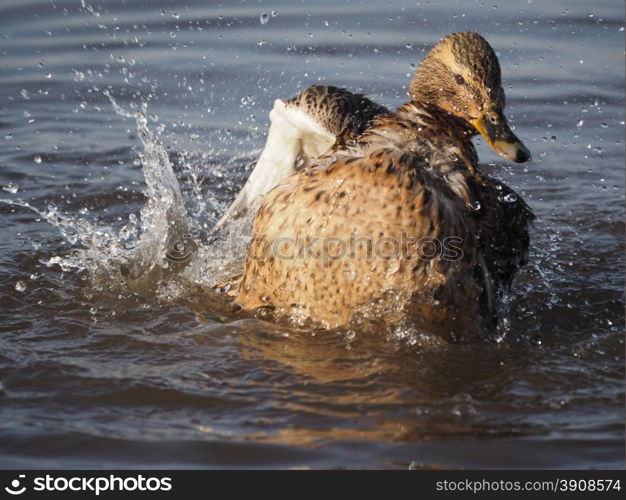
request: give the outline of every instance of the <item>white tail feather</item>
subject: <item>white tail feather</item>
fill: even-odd
[[[301,154],[318,156],[331,146],[335,138],[321,127],[318,123],[301,110],[286,106],[284,101],[277,99],[270,114],[271,123],[264,149],[253,171],[242,189],[232,204],[212,229],[210,233],[215,233],[229,221],[243,216],[251,209],[255,210],[262,199],[268,192],[286,178],[296,172],[296,161]],[[305,165],[310,162],[311,158],[305,158]]]

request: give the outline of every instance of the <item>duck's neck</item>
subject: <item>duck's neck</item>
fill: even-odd
[[[473,127],[464,120],[434,105],[412,100],[399,107],[395,114],[405,120],[412,122],[416,129],[418,140],[424,139],[429,146],[425,149],[431,153],[428,157],[428,164],[444,178],[450,171],[461,171],[472,176],[478,172],[478,158],[471,138],[477,133]]]
[[[413,99],[399,107],[396,112],[399,116],[414,122],[420,126],[436,126],[448,131],[452,135],[465,139],[469,141],[473,136],[477,135],[475,128],[463,119],[438,106],[425,101]]]

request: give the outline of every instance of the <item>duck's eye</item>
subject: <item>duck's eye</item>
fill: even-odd
[[[462,75],[458,74],[455,75],[455,80],[457,84],[462,85],[465,83],[465,80]]]
[[[498,114],[492,111],[489,111],[485,113],[486,117],[489,121],[492,124],[497,125],[499,121],[499,117]]]

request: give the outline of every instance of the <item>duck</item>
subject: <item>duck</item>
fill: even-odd
[[[253,213],[251,238],[243,270],[230,291],[236,305],[242,311],[268,311],[302,325],[328,329],[339,328],[371,317],[386,324],[410,323],[452,342],[471,342],[495,335],[501,315],[499,304],[510,288],[517,271],[527,262],[533,212],[517,191],[484,172],[471,139],[480,134],[491,149],[504,159],[518,163],[531,161],[531,153],[512,130],[504,114],[505,98],[498,58],[486,39],[474,31],[452,33],[435,44],[417,68],[409,86],[409,101],[392,111],[363,96],[335,86],[313,85],[294,97],[276,100],[271,111],[267,142],[250,177],[215,229],[236,218]]]

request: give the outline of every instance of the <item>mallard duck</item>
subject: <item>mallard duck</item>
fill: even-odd
[[[291,316],[312,325],[329,328],[339,327],[359,318],[375,317],[386,322],[412,321],[452,341],[476,340],[493,331],[497,321],[497,299],[510,285],[518,269],[526,262],[529,243],[528,227],[534,216],[520,196],[500,181],[482,173],[471,138],[479,133],[498,155],[518,163],[531,160],[530,152],[511,130],[504,115],[505,99],[498,59],[490,44],[476,32],[460,32],[446,36],[432,48],[416,71],[410,86],[409,101],[392,112],[364,97],[336,87],[315,85],[292,99],[277,99],[270,114],[271,123],[266,146],[246,185],[220,224],[258,205],[243,274],[236,288],[235,302],[246,311],[267,306],[280,315]]]

